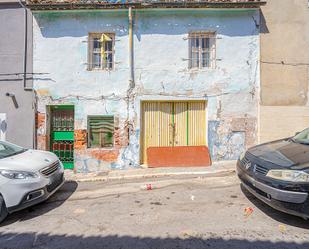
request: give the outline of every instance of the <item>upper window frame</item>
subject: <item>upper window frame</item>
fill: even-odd
[[[88,35],[88,65],[87,69],[90,71],[111,71],[115,70],[115,40],[116,34],[112,32],[89,32]],[[93,45],[94,47],[94,43],[93,42],[95,38],[100,38],[103,34],[107,35],[112,38],[112,64],[111,68],[106,67],[108,66],[103,66],[103,59],[101,55],[101,62],[100,60],[101,66],[102,67],[94,67],[93,58],[94,50]]]
[[[189,70],[196,70],[211,69],[215,69],[216,67],[217,40],[217,33],[214,31],[190,31],[188,35],[188,65]],[[193,50],[192,52],[193,47],[192,43],[194,38],[199,38],[198,51],[197,50],[199,59],[198,63],[194,63],[199,65],[197,66],[193,65],[193,57],[192,59]],[[210,65],[208,66],[203,66],[202,53],[208,53],[206,52],[210,53]],[[201,46],[203,37],[204,38],[210,38],[209,42],[210,46],[209,50],[207,51],[207,49],[203,50],[202,45]]]

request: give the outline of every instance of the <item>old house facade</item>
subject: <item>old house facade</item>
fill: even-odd
[[[259,8],[265,2],[256,0],[238,1],[221,1],[190,2],[184,1],[149,1],[144,5],[139,1],[117,4],[103,2],[67,4],[63,1],[45,4],[44,1],[27,2],[33,13],[33,66],[35,72],[43,72],[49,74],[33,81],[37,96],[38,116],[37,121],[37,140],[38,148],[53,151],[61,157],[67,168],[74,168],[79,172],[91,172],[109,169],[123,169],[147,164],[147,149],[151,147],[183,147],[208,146],[212,161],[236,159],[245,148],[254,145],[258,139],[258,110],[260,83],[260,43]]]

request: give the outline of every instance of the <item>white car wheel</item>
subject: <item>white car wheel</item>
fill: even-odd
[[[0,194],[0,223],[5,219],[8,214],[8,212],[3,198]]]

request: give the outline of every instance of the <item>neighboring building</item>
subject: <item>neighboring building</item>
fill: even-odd
[[[262,7],[261,32],[261,95],[260,118],[260,141],[264,142],[291,136],[297,132],[309,127],[309,111],[308,90],[309,80],[308,76],[309,56],[309,11],[308,0],[268,0],[266,6]]]
[[[25,18],[26,12],[18,1],[10,0],[0,0],[0,32],[1,36],[0,43],[0,140],[5,140],[29,148],[34,148],[35,114],[34,93],[32,89],[32,16],[30,11],[27,11],[27,18]],[[24,45],[27,44],[26,51]],[[25,25],[25,20],[28,23]],[[26,38],[27,43],[24,42]]]
[[[101,171],[107,169],[137,167],[142,164],[147,164],[147,147],[208,146],[213,160],[223,160],[236,159],[245,148],[254,145],[258,138],[258,109],[260,77],[259,7],[265,2],[257,0],[235,1],[219,0],[200,2],[196,1],[149,1],[145,4],[135,1],[119,4],[70,1],[42,1],[28,2],[28,6],[33,10],[34,71],[48,73],[45,77],[36,78],[34,82],[38,103],[38,148],[53,151],[59,155],[67,167],[74,167],[78,172]]]

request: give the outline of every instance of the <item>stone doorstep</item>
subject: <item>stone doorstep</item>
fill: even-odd
[[[236,167],[236,161],[225,161],[221,162],[214,162],[212,166],[207,167],[173,168],[144,168],[121,170],[114,170],[106,171],[95,173],[94,172],[88,173],[75,173],[70,170],[65,170],[65,177],[67,181],[87,182],[104,181],[114,180],[137,179],[150,178],[174,176],[193,176],[210,177],[223,176],[227,174],[235,173]]]

